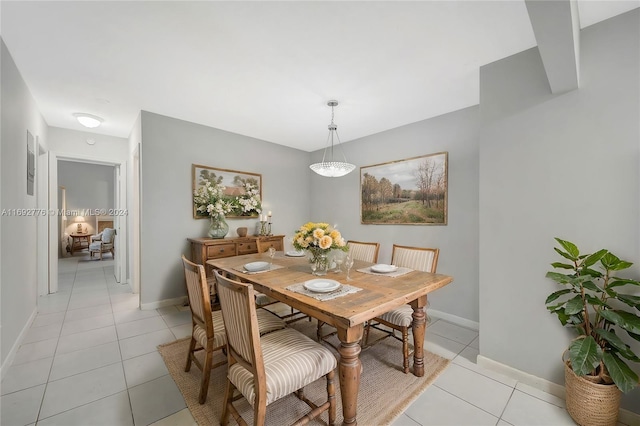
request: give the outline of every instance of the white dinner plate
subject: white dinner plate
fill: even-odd
[[[303,251],[287,251],[286,254],[286,256],[295,257],[301,257],[305,256],[305,252]]]
[[[382,264],[376,264],[371,267],[371,271],[378,273],[388,273],[397,271],[398,267],[394,265]]]
[[[243,266],[246,271],[251,272],[256,272],[264,270],[269,268],[269,263],[264,261],[256,261],[258,262],[254,262],[248,263]]]
[[[340,283],[334,280],[326,279],[314,279],[305,282],[304,286],[307,290],[320,293],[325,293],[333,291],[338,289],[342,286]]]

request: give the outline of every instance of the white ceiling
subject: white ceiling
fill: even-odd
[[[478,67],[537,45],[524,1],[471,1],[278,2],[102,1],[1,1],[1,34],[48,125],[85,131],[71,114],[84,111],[104,118],[104,124],[94,132],[127,138],[141,109],[309,151],[325,147],[331,113],[325,102],[334,98],[340,102],[334,117],[343,142],[478,104]],[[600,1],[578,0],[581,28],[640,6],[640,1]]]

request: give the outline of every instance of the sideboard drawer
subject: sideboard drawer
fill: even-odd
[[[238,248],[238,255],[255,253],[257,252],[257,243],[254,241],[248,241],[246,242],[240,242],[237,244]]]
[[[258,253],[257,244],[258,240],[266,243],[265,249],[269,246],[274,246],[278,251],[283,251],[283,234],[276,236],[251,236],[235,238],[216,239],[208,238],[187,238],[191,246],[191,260],[196,263],[205,265],[206,272],[208,277],[212,277],[211,268],[206,266],[206,261],[210,259],[229,257],[239,255]]]
[[[236,244],[232,243],[228,244],[222,244],[210,246],[207,247],[207,259],[228,257],[236,255]]]

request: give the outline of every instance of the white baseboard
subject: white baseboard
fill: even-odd
[[[477,359],[477,365],[491,370],[497,372],[514,379],[522,383],[543,391],[563,399],[565,398],[565,390],[564,386],[558,384],[522,371],[478,354]]]
[[[141,310],[152,310],[164,307],[183,304],[187,302],[187,296],[183,296],[177,298],[161,300],[162,301],[153,302],[139,305]]]
[[[474,321],[444,312],[429,308],[427,310],[428,315],[433,317],[442,319],[460,326],[472,329],[479,332],[479,322]]]
[[[518,381],[563,399],[565,399],[565,387],[556,383],[538,377],[506,365],[478,354],[477,359],[477,365],[505,375]],[[619,412],[618,422],[628,425],[640,425],[640,414],[621,408]]]
[[[16,354],[33,322],[37,314],[37,305],[33,311],[25,325],[19,335],[4,361],[0,367],[0,380],[4,379],[7,371],[12,364]]]

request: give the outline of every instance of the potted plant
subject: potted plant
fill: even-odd
[[[638,385],[638,376],[629,366],[629,362],[640,362],[638,355],[618,335],[623,333],[640,342],[640,297],[620,292],[623,286],[640,286],[640,281],[619,277],[617,273],[630,267],[632,263],[622,260],[604,248],[592,254],[581,254],[577,246],[571,242],[555,238],[561,248],[553,248],[564,260],[550,265],[567,272],[547,272],[546,277],[565,287],[549,295],[545,302],[549,311],[557,315],[563,326],[573,328],[577,334],[566,351],[568,358],[565,362],[566,395],[567,409],[574,420],[581,425],[604,424],[616,424],[620,401],[621,392],[629,392]]]

